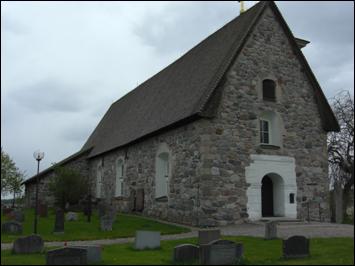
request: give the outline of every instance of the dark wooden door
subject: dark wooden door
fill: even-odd
[[[270,217],[274,215],[273,204],[273,183],[270,177],[269,176],[265,176],[262,181],[262,189],[261,187],[262,193],[262,216],[265,217]]]

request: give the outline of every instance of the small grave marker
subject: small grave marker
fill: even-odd
[[[136,235],[135,239],[134,248],[138,250],[149,249],[153,249],[160,248],[160,238],[161,240],[160,232],[148,231],[136,231]]]
[[[303,236],[293,236],[284,241],[283,239],[283,256],[285,259],[304,258],[309,257],[310,255],[310,240]]]
[[[15,254],[24,254],[39,253],[43,251],[44,246],[44,242],[42,238],[38,235],[30,235],[32,236],[18,238],[14,241],[13,246],[12,252]]]

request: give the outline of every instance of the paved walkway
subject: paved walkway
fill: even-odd
[[[310,238],[319,237],[354,237],[354,225],[347,225],[324,223],[319,223],[314,222],[310,223],[280,223],[278,226],[278,238],[286,238],[293,235],[303,235]],[[251,223],[249,224],[244,224],[221,227],[222,235],[237,236],[245,236],[264,237],[264,223]],[[66,245],[106,245],[128,243],[134,242],[134,237],[129,238],[111,239],[107,239],[84,241],[68,241]],[[172,240],[196,237],[198,236],[197,228],[191,227],[192,232],[174,235],[164,235],[160,238],[163,240]],[[64,242],[45,242],[45,247],[57,247],[64,246]],[[1,243],[1,250],[12,249],[12,243]]]

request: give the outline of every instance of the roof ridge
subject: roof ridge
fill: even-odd
[[[211,88],[207,94],[203,94],[200,100],[197,104],[195,108],[195,112],[201,113],[205,107],[210,97],[213,93],[224,74],[226,70],[229,66],[234,60],[234,58],[240,53],[237,53],[243,46],[249,34],[256,24],[260,16],[264,10],[268,2],[269,1],[261,1],[245,12],[240,15],[242,15],[254,8],[258,5],[264,5],[260,9],[258,13],[253,19],[252,23],[248,27],[246,31],[245,31],[241,40],[236,38],[233,43],[230,49],[226,55],[220,67],[215,74],[211,81],[207,86],[207,87]],[[241,42],[239,46],[235,45],[239,42]],[[214,82],[216,85],[211,86]]]
[[[152,76],[124,95],[111,104],[112,105],[113,105],[117,103],[128,95],[137,90],[141,87],[146,83],[161,73],[166,70],[171,66],[173,65],[187,56],[206,41],[214,37],[214,35],[221,31],[232,23],[241,18],[241,16],[245,16],[249,11],[254,9],[256,6],[269,1],[259,1],[259,3],[255,4],[255,5],[238,16],[234,18],[212,33],[210,34],[202,40],[198,42],[198,43],[172,62]]]

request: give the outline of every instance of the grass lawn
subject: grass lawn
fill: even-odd
[[[190,230],[186,228],[164,224],[151,220],[129,215],[119,214],[113,226],[113,231],[109,232],[100,232],[99,219],[96,213],[92,216],[91,224],[86,221],[86,216],[80,213],[78,221],[65,222],[65,233],[60,235],[53,234],[55,216],[53,211],[49,211],[49,215],[48,218],[38,218],[38,234],[40,234],[45,241],[59,241],[82,240],[89,240],[111,238],[121,238],[134,236],[136,230],[142,230],[159,231],[163,234],[175,234],[189,232]],[[25,215],[25,221],[23,224],[23,235],[28,235],[32,234],[33,230],[34,210],[26,210]],[[1,234],[1,243],[11,242],[19,237],[18,235]],[[2,216],[1,218],[2,222],[7,219]]]
[[[250,265],[343,265],[353,265],[354,261],[354,243],[352,238],[311,239],[311,257],[307,259],[287,260],[280,259],[281,255],[281,240],[274,240],[266,241],[260,238],[246,237],[224,237],[227,239],[244,243],[245,257],[244,263]],[[105,246],[102,251],[103,265],[161,265],[172,264],[172,257],[173,249],[176,245],[184,243],[192,243],[196,244],[197,238],[191,239],[162,241],[161,249],[157,250],[137,251],[133,250],[132,244],[124,244]],[[45,254],[29,255],[11,255],[11,251],[1,251],[1,264],[13,265],[18,264],[34,264],[41,265],[45,264]]]

